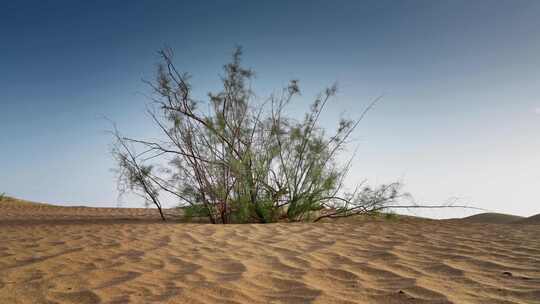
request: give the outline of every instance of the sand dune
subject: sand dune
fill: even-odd
[[[478,223],[485,223],[502,224],[506,224],[515,222],[524,219],[524,217],[506,214],[496,213],[481,213],[464,218],[461,220]]]
[[[52,205],[28,201],[14,198],[5,196],[0,201],[0,208],[5,209],[3,208],[8,208],[35,207],[39,207],[54,206]]]
[[[147,208],[97,208],[80,206],[74,207],[64,207],[48,204],[44,204],[21,200],[7,197],[0,202],[0,225],[19,223],[33,224],[46,223],[77,223],[100,222],[114,222],[119,220],[140,221],[161,221],[159,215],[155,209]],[[180,212],[173,210],[165,210],[166,214],[173,219],[178,218]]]
[[[518,219],[517,223],[526,224],[540,224],[540,214],[539,214],[519,220]]]
[[[464,221],[472,223],[480,223],[503,224],[540,224],[540,214],[535,215],[530,217],[524,217],[506,214],[494,213],[481,213],[461,219],[458,219],[458,221]]]
[[[540,225],[501,225],[446,221],[418,220],[370,220],[309,224],[229,225],[186,224],[160,223],[146,211],[108,208],[67,208],[30,205],[14,207],[0,204],[0,303],[540,303]],[[66,222],[69,216],[80,219],[75,223]]]

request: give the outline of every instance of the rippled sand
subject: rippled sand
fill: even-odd
[[[158,222],[145,210],[66,208],[37,212],[35,207],[24,209],[20,206],[18,211],[0,211],[0,303],[540,303],[540,226],[483,224],[408,219],[392,221],[371,220],[343,223],[247,225],[165,224]],[[25,212],[30,213],[27,219],[20,218]],[[127,220],[131,216],[140,220]],[[55,212],[62,215],[55,219]]]

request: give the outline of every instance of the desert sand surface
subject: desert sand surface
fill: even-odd
[[[0,202],[0,303],[540,303],[540,225],[483,223],[460,221],[440,221],[408,218],[392,220],[365,219],[320,223],[284,223],[261,225],[220,225],[159,222],[156,211],[143,209],[89,208],[78,207],[70,208],[13,201],[9,203]]]

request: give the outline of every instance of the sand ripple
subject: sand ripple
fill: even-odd
[[[149,222],[97,222],[83,224],[40,222],[29,225],[26,221],[0,224],[0,303],[514,303],[540,303],[540,226],[519,225],[471,224],[430,221],[415,221],[303,224],[240,225],[217,226],[200,224],[165,224]]]

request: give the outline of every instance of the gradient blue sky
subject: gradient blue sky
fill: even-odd
[[[246,64],[257,71],[254,87],[262,97],[283,86],[292,78],[300,79],[304,95],[296,102],[293,112],[305,108],[314,95],[325,86],[337,81],[341,90],[322,124],[330,126],[340,112],[353,117],[374,97],[384,93],[384,99],[361,125],[356,135],[359,151],[350,182],[367,178],[372,184],[400,179],[419,201],[437,203],[454,196],[463,197],[465,202],[495,211],[528,216],[540,212],[540,35],[540,1],[376,1],[145,1],[1,1],[0,7],[0,192],[26,199],[72,205],[110,206],[115,204],[117,196],[108,145],[112,140],[104,131],[111,127],[103,116],[116,121],[120,129],[131,135],[150,135],[154,133],[144,111],[148,89],[140,79],[152,79],[157,59],[156,50],[166,45],[174,48],[178,67],[193,74],[193,84],[201,96],[219,85],[218,74],[235,44],[244,46]],[[464,216],[471,211],[453,210],[446,213],[417,212],[429,216]],[[123,206],[138,206],[138,201],[130,201]]]

